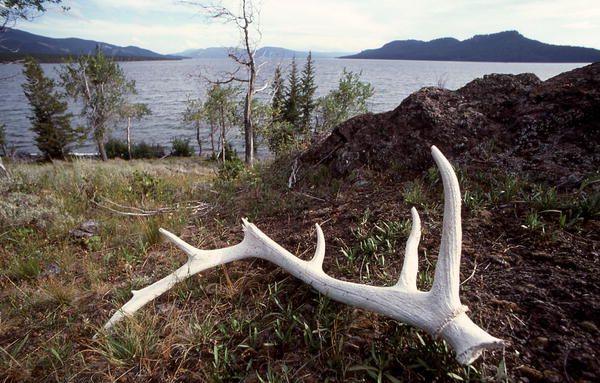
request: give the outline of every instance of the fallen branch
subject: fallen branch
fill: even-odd
[[[116,214],[128,216],[139,216],[143,217],[154,216],[167,213],[170,213],[182,210],[192,210],[192,214],[197,214],[200,212],[209,210],[210,205],[204,202],[198,201],[192,201],[183,203],[179,203],[174,206],[164,207],[160,207],[156,209],[149,210],[131,206],[126,206],[115,202],[105,197],[101,197],[106,204],[114,206],[113,207],[102,204],[94,199],[90,199],[92,203],[99,207],[110,211]]]

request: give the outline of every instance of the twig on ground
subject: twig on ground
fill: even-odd
[[[202,211],[208,211],[210,207],[208,203],[197,201],[193,201],[177,204],[174,206],[162,207],[152,210],[147,210],[132,206],[127,206],[119,204],[105,197],[100,198],[107,204],[117,207],[118,209],[102,204],[94,199],[90,199],[92,203],[99,207],[110,211],[116,214],[128,216],[153,216],[183,210],[191,210],[193,214],[197,214]]]
[[[475,259],[474,264],[474,266],[471,274],[463,281],[462,281],[461,285],[462,285],[468,282],[475,274],[477,267],[477,262]]]

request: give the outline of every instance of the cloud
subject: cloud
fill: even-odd
[[[178,9],[182,4],[181,2],[170,0],[150,0],[152,1],[144,0],[92,0],[92,3],[101,8],[110,8],[134,10],[138,12],[153,12],[157,11],[162,12]]]
[[[548,43],[590,46],[600,49],[600,2],[596,0],[469,0],[444,1],[436,0],[380,0],[373,2],[358,0],[265,0],[256,2],[260,15],[261,45],[281,46],[298,50],[357,51],[380,46],[392,40],[412,38],[426,40],[442,37],[468,38],[476,34],[499,32],[503,30],[518,30],[528,37]],[[65,0],[64,4],[72,7],[66,16],[55,10],[30,23],[23,23],[18,26],[30,31],[55,37],[72,36],[103,41],[119,45],[137,45],[163,53],[170,53],[190,48],[238,45],[240,33],[233,26],[217,22],[207,23],[198,6],[190,5],[184,6],[181,1],[165,0],[92,0],[88,2]],[[237,12],[238,0],[226,0],[224,4]]]

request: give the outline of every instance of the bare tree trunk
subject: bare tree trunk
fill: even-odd
[[[226,160],[226,150],[225,143],[226,143],[225,134],[226,132],[224,118],[222,115],[221,130],[221,139],[222,155],[222,159],[224,164]]]
[[[253,167],[254,161],[254,133],[252,117],[252,101],[255,89],[256,71],[254,56],[254,51],[251,46],[249,35],[249,29],[253,14],[247,15],[246,0],[244,0],[242,5],[244,23],[242,27],[244,34],[244,43],[247,56],[247,66],[249,74],[247,91],[245,100],[244,121],[245,147],[245,162],[249,167]]]
[[[107,161],[108,160],[107,155],[105,148],[104,142],[102,138],[97,138],[96,141],[97,145],[101,160],[103,161]]]
[[[200,125],[199,121],[196,120],[196,135],[197,143],[199,147],[198,157],[202,156],[202,144],[200,134]]]
[[[4,177],[10,180],[10,174],[8,170],[7,170],[3,164],[2,159],[2,157],[0,157],[0,177]]]
[[[131,117],[128,117],[127,128],[127,145],[128,155],[128,159],[132,159],[131,142]]]
[[[253,93],[253,87],[252,83],[253,79],[251,76],[251,81],[249,84],[245,102],[244,123],[245,147],[245,162],[249,167],[253,167],[254,159],[254,144],[253,135],[254,137],[253,128],[251,110],[251,105]]]
[[[215,140],[214,138],[215,128],[214,124],[211,123],[210,127],[210,131],[211,149],[213,154],[216,153],[215,150]]]

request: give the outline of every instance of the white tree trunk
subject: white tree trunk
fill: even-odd
[[[2,177],[6,178],[10,180],[11,177],[9,172],[4,165],[2,159],[2,157],[0,157],[0,177]]]
[[[127,124],[127,145],[128,155],[128,159],[132,159],[131,142],[131,117],[128,117]]]

